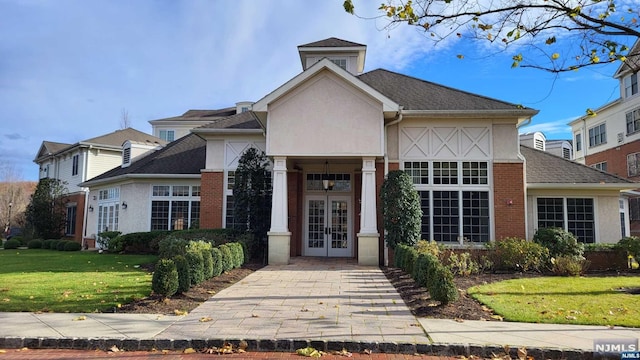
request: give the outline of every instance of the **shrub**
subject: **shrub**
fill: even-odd
[[[579,258],[582,258],[584,250],[584,245],[578,242],[575,236],[566,230],[559,228],[540,228],[534,233],[533,241],[549,249],[549,255],[552,257],[567,256]]]
[[[123,249],[119,249],[119,244],[116,244],[114,240],[122,233],[119,231],[105,231],[97,234],[96,242],[99,247],[103,249],[107,249],[110,251],[118,252]]]
[[[27,246],[28,246],[29,249],[41,249],[43,245],[43,241],[40,239],[34,239],[30,241],[29,241]]]
[[[20,235],[16,235],[11,238],[11,240],[15,240],[18,241],[20,245],[18,246],[26,246],[27,244],[27,239]]]
[[[16,249],[21,246],[21,242],[18,240],[12,238],[12,239],[7,240],[4,244],[4,249]]]
[[[46,239],[48,240],[44,240],[42,244],[42,249],[51,249],[51,245],[54,240],[50,239]]]
[[[458,299],[458,291],[453,280],[453,275],[450,270],[441,264],[438,263],[434,268],[433,273],[435,279],[431,282],[432,286],[428,289],[432,299],[441,302],[441,304],[447,304]]]
[[[225,272],[230,270],[233,269],[233,260],[231,251],[228,245],[227,244],[223,244],[218,247],[220,251],[222,256],[221,259],[222,268],[222,272]]]
[[[548,249],[537,243],[529,241],[516,237],[512,237],[488,243],[487,247],[489,251],[489,259],[493,265],[494,270],[514,270],[526,272],[532,270],[541,271],[548,259],[549,253]]]
[[[409,247],[404,254],[404,266],[403,270],[407,273],[409,274],[413,274],[414,268],[415,263],[418,257],[418,252],[413,247]]]
[[[57,250],[57,247],[61,240],[57,240],[55,239],[50,241],[49,249],[53,250]]]
[[[173,259],[175,264],[178,275],[178,282],[177,293],[185,293],[190,289],[191,283],[189,267],[188,263],[184,255],[176,255]]]
[[[419,195],[414,186],[412,179],[406,172],[399,170],[395,170],[388,173],[387,178],[383,181],[381,189],[381,203],[383,211],[383,223],[386,231],[385,240],[390,248],[395,248],[397,244],[404,244],[413,245],[420,239],[422,218],[422,213]]]
[[[418,257],[414,265],[414,270],[412,276],[414,280],[419,285],[426,288],[427,286],[427,275],[428,270],[432,263],[436,263],[438,261],[437,257],[430,253],[426,252],[424,253],[419,253]]]
[[[65,244],[63,251],[79,251],[83,248],[82,247],[81,243],[74,241],[67,241]]]
[[[222,255],[221,251],[217,248],[213,248],[212,250],[213,268],[213,277],[219,276],[222,272]]]
[[[482,272],[483,268],[480,263],[474,260],[471,253],[467,252],[459,253],[451,252],[447,260],[447,267],[454,275],[463,276],[468,276],[474,274],[478,274]]]
[[[403,244],[400,244],[394,248],[394,266],[398,268],[403,269],[404,267],[404,260],[405,254],[408,248],[408,246]]]
[[[189,241],[182,238],[177,237],[174,235],[169,235],[159,240],[158,247],[158,254],[160,258],[170,258],[177,255],[184,255],[186,252],[187,246],[189,243]]]
[[[187,244],[186,251],[195,251],[199,252],[202,256],[203,262],[203,273],[204,279],[210,279],[213,275],[213,261],[211,253],[212,249],[211,243],[201,240],[196,241],[192,240]]]
[[[166,298],[173,295],[177,292],[179,283],[179,277],[176,265],[173,260],[167,259],[160,259],[157,263],[152,278],[152,288],[153,292]]]
[[[123,252],[133,254],[158,254],[159,241],[170,233],[169,231],[157,230],[147,232],[142,232],[130,233],[118,236],[114,241],[114,249],[109,251]]]
[[[416,250],[420,253],[429,253],[434,255],[439,258],[444,251],[446,246],[439,244],[435,241],[419,240],[415,246]]]
[[[632,256],[638,260],[640,256],[640,237],[630,236],[631,237],[626,237],[620,240],[616,245],[616,247],[623,250],[627,252],[627,254]]]
[[[185,257],[187,261],[189,269],[189,273],[190,281],[191,285],[196,285],[201,283],[205,280],[204,273],[203,258],[202,253],[198,250],[187,250]]]
[[[584,259],[580,259],[572,256],[558,256],[558,257],[551,259],[552,269],[553,273],[557,275],[564,276],[578,276],[583,274],[587,271],[590,264],[588,260]]]
[[[64,251],[66,245],[68,241],[69,240],[61,240],[57,243],[56,248],[56,250],[60,251]]]
[[[229,248],[231,252],[233,268],[237,268],[241,267],[244,262],[244,256],[242,247],[241,243],[233,242],[231,243],[226,244]]]

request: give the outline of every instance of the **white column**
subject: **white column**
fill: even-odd
[[[288,264],[289,260],[291,234],[288,229],[288,209],[287,178],[286,157],[274,157],[273,177],[271,223],[271,227],[268,233],[268,264]]]
[[[376,177],[375,158],[371,157],[363,158],[361,197],[360,222],[361,227],[358,236],[358,260],[359,264],[376,266],[378,265],[379,251],[378,245],[379,239],[379,234],[377,228],[376,195]]]

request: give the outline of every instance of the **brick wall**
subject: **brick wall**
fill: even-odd
[[[200,228],[209,229],[221,228],[223,223],[222,219],[223,217],[224,191],[224,172],[202,172],[201,177],[201,203]]]
[[[607,172],[626,178],[628,177],[627,166],[627,155],[630,154],[640,152],[640,141],[634,141],[608,150],[586,156],[585,160],[585,164],[589,166],[606,161],[607,163]],[[635,181],[640,180],[640,176],[629,178]],[[598,148],[588,149],[586,151],[594,151]]]
[[[66,198],[68,202],[76,203],[76,209],[75,230],[74,234],[67,236],[65,233],[65,239],[73,240],[80,243],[82,240],[83,236],[82,232],[84,224],[84,214],[85,200],[85,196],[84,191],[80,193],[75,193],[68,196]]]
[[[525,207],[524,170],[523,163],[494,163],[493,167],[494,189],[495,236],[497,240],[507,237],[518,237],[525,238]]]

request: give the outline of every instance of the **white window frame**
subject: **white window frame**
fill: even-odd
[[[582,151],[582,137],[580,132],[578,132],[577,134],[576,132],[575,139],[576,147],[576,151]]]
[[[607,172],[607,161],[603,161],[603,162],[596,163],[590,166],[601,171]]]
[[[186,184],[151,184],[151,194],[149,206],[152,209],[154,201],[164,201],[168,202],[168,216],[166,229],[153,229],[156,230],[175,230],[173,215],[172,213],[174,202],[188,202],[187,211],[186,224],[182,223],[182,230],[190,229],[192,224],[195,220],[193,216],[195,202],[200,204],[198,212],[198,221],[200,221],[201,211],[201,199],[199,195],[193,195],[200,193],[200,185]],[[152,210],[149,213],[149,229],[152,230],[153,212]]]
[[[566,231],[569,231],[569,225],[568,202],[569,199],[589,199],[592,201],[593,221],[593,243],[598,243],[598,230],[597,205],[597,200],[595,197],[583,196],[565,196],[567,197],[550,195],[548,196],[539,196],[535,197],[534,207],[535,221],[535,228],[539,229],[539,224],[538,199],[544,198],[557,199],[562,199],[563,213],[563,224],[562,228]],[[577,239],[580,241],[582,239]]]
[[[633,73],[624,77],[623,81],[624,91],[625,98],[628,98],[638,93],[638,84],[637,73]]]
[[[175,130],[169,129],[162,129],[160,130],[159,131],[159,135],[158,137],[168,142],[171,142],[175,140]]]
[[[627,154],[626,161],[627,159],[627,171],[628,177],[635,177],[640,175],[640,152],[635,152],[637,153],[633,153]]]
[[[588,129],[589,141],[589,147],[591,148],[599,146],[607,143],[607,136],[606,123],[601,123]],[[597,135],[596,133],[597,130]]]
[[[77,176],[79,173],[79,154],[76,154],[72,156],[72,176]]]

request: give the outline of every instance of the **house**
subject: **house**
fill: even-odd
[[[132,152],[134,157],[148,151],[157,149],[167,142],[142,132],[131,128],[127,128],[72,144],[43,141],[34,161],[39,167],[39,179],[47,178],[58,179],[65,184],[67,196],[67,220],[64,234],[67,238],[80,241],[87,235],[84,228],[85,221],[85,214],[94,210],[87,203],[88,189],[81,186],[79,184],[123,163],[123,154],[130,159]],[[123,148],[124,143],[129,144]]]
[[[81,186],[90,188],[90,194],[115,194],[113,198],[102,200],[90,195],[90,206],[97,207],[108,201],[123,206],[117,222],[119,230],[125,232],[186,228],[197,222],[202,229],[232,226],[234,171],[243,152],[252,147],[262,150],[272,159],[272,207],[271,228],[268,234],[269,264],[287,263],[292,256],[352,257],[367,265],[383,264],[387,258],[380,215],[379,191],[386,173],[398,169],[409,172],[422,200],[422,237],[451,246],[482,245],[492,240],[516,236],[530,239],[538,227],[552,225],[574,230],[588,242],[614,242],[620,239],[620,218],[609,210],[618,206],[619,192],[632,186],[630,181],[519,145],[518,128],[537,114],[536,110],[455,89],[382,69],[364,72],[366,45],[330,38],[298,47],[302,68],[299,74],[245,109],[237,107],[233,113],[200,126],[161,149],[84,182]],[[104,229],[96,214],[86,222],[92,236]],[[188,119],[183,115],[173,126]],[[575,173],[565,174],[570,165]]]
[[[640,178],[640,99],[638,85],[638,71],[640,67],[640,56],[636,55],[628,58],[617,70],[613,76],[619,83],[620,95],[617,99],[606,104],[595,110],[595,115],[586,115],[569,123],[572,129],[575,151],[575,161],[637,182]],[[640,236],[640,191],[631,191],[624,194],[620,201],[621,217],[624,212],[629,215],[630,228],[624,234]],[[636,41],[629,54],[638,54],[640,50],[640,41]]]
[[[573,147],[570,141],[561,139],[552,140],[546,139],[546,135],[539,131],[520,134],[520,144],[553,154],[569,160],[573,160]]]

